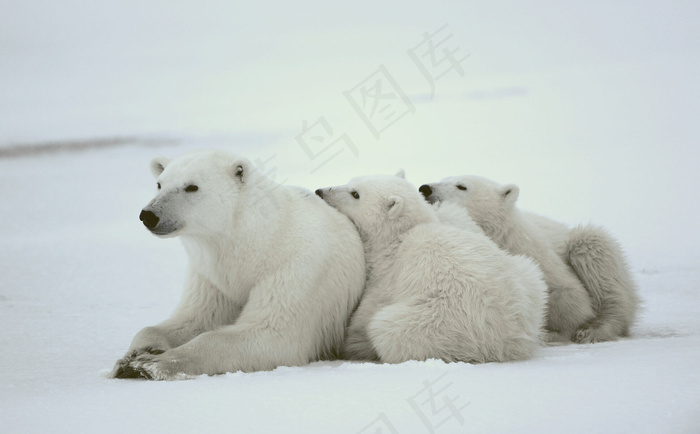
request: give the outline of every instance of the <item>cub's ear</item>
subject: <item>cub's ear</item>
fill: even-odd
[[[514,184],[509,184],[504,186],[500,188],[500,193],[506,203],[513,204],[517,201],[519,194],[519,187]]]
[[[150,165],[150,169],[154,177],[157,178],[164,170],[167,165],[171,160],[164,157],[156,157],[151,160]]]
[[[401,197],[392,195],[387,198],[388,216],[389,219],[394,219],[398,217],[401,213],[404,205],[403,199]]]
[[[230,167],[230,173],[232,177],[242,183],[248,182],[250,178],[252,168],[251,167],[250,161],[244,158],[238,158],[234,160]]]
[[[398,169],[400,170],[394,175],[400,178],[405,179],[405,171],[402,167],[402,169]]]

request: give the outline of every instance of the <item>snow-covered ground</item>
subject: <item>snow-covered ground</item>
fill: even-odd
[[[631,337],[617,342],[543,348],[538,356],[527,362],[479,365],[410,362],[399,366],[336,362],[250,374],[241,373],[169,383],[105,379],[104,374],[123,353],[137,330],[165,318],[178,300],[187,260],[178,241],[156,239],[138,222],[138,212],[155,190],[146,164],[153,153],[178,154],[191,145],[160,148],[132,147],[0,160],[0,188],[3,210],[0,228],[0,426],[1,432],[221,432],[361,432],[376,432],[374,428],[384,426],[384,432],[697,432],[700,422],[700,268],[635,268],[646,307]],[[431,395],[439,411],[433,416]]]
[[[700,433],[700,232],[697,228],[700,146],[700,6],[686,2],[504,3],[443,2],[429,7],[404,2],[381,6],[365,0],[332,7],[307,1],[284,4],[198,2],[197,7],[180,3],[128,1],[105,3],[83,0],[64,2],[5,0],[0,7],[0,432],[409,432],[605,432]],[[230,374],[172,383],[110,380],[103,375],[123,353],[137,330],[166,318],[179,298],[187,259],[178,241],[156,239],[142,227],[137,215],[156,190],[147,164],[154,155],[175,156],[192,148],[220,147],[251,158],[279,181],[311,188],[340,184],[357,174],[392,173],[402,166],[416,186],[449,175],[473,173],[521,185],[520,206],[571,224],[590,221],[606,225],[625,245],[644,300],[644,310],[630,338],[611,343],[549,347],[527,362],[477,365],[412,362],[395,366],[334,361],[252,374]],[[370,76],[390,86],[402,117],[375,136],[350,99],[361,105],[362,86]],[[438,71],[415,48],[440,29],[436,37],[453,36],[442,46],[468,58],[430,85]],[[323,155],[313,137],[321,132],[333,138],[348,137]],[[330,127],[302,136],[302,124]],[[343,150],[325,165],[328,155]]]

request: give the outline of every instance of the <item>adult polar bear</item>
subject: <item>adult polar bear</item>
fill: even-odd
[[[376,359],[390,363],[437,358],[447,361],[484,362],[518,360],[530,357],[540,345],[546,299],[546,290],[541,271],[528,257],[511,255],[500,249],[479,230],[460,229],[440,222],[435,211],[404,178],[401,171],[399,176],[375,176],[354,178],[348,185],[315,190],[317,194],[355,222],[364,244],[368,273],[367,285],[361,302],[351,321],[344,350],[344,356],[354,359]]]
[[[472,219],[502,248],[513,254],[522,254],[532,257],[540,264],[550,291],[548,311],[548,328],[576,342],[587,343],[612,340],[620,336],[627,336],[636,314],[639,302],[635,285],[618,242],[603,229],[595,225],[579,226],[572,229],[563,224],[538,215],[519,210],[515,204],[519,194],[518,186],[511,184],[503,186],[487,179],[475,176],[447,177],[438,183],[425,184],[418,189],[430,203],[456,203],[467,209]]]
[[[136,335],[125,357],[117,362],[112,374],[116,378],[144,377],[157,380],[184,378],[189,375],[266,370],[282,365],[299,365],[330,356],[341,348],[348,317],[357,304],[365,283],[364,253],[360,238],[349,220],[307,190],[276,184],[262,175],[248,160],[220,151],[196,151],[172,160],[157,158],[151,162],[152,173],[157,177],[158,193],[142,212],[140,218],[152,233],[162,238],[180,236],[189,258],[189,269],[181,302],[170,318],[156,326],[145,328]]]

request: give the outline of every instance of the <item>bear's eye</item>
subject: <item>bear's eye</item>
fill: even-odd
[[[157,189],[160,190],[161,188],[161,184],[159,183],[157,183]]]
[[[357,191],[353,191],[350,193],[355,199],[359,199],[360,197],[359,193]]]
[[[461,185],[457,185],[457,187],[459,190],[463,190],[466,191],[467,189],[467,187],[463,185],[459,184]]]
[[[198,191],[198,186],[194,185],[188,185],[185,189],[186,192],[194,192]]]

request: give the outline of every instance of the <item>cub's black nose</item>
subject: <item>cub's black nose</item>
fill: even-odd
[[[321,198],[323,198],[323,191],[321,189],[317,189],[316,191],[315,189],[315,194]]]
[[[429,185],[425,184],[427,185],[423,185],[419,188],[419,192],[426,198],[428,197],[432,194],[432,190]]]
[[[159,217],[154,214],[154,213],[150,211],[142,210],[139,216],[139,218],[149,230],[150,230],[156,227],[159,221]]]

